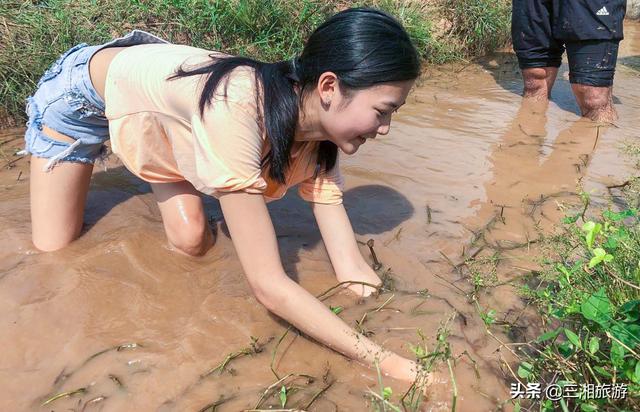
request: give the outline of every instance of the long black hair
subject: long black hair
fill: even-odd
[[[245,57],[228,57],[210,56],[215,59],[212,63],[190,70],[185,70],[181,67],[172,78],[204,74],[208,76],[199,99],[200,116],[204,116],[205,109],[210,104],[221,81],[239,66],[248,66],[255,71],[257,104],[260,123],[271,145],[270,151],[262,161],[263,167],[268,165],[270,178],[284,184],[299,114],[299,110],[306,92],[313,89],[322,73],[330,71],[337,75],[341,89],[347,92],[370,87],[382,83],[417,79],[420,72],[420,63],[418,54],[401,24],[391,16],[379,10],[367,8],[351,8],[335,14],[316,29],[308,39],[300,56],[291,60],[272,63],[266,63]],[[336,164],[338,147],[327,139],[319,144],[318,163],[320,170],[330,171]],[[299,96],[293,87],[296,82],[300,90]],[[260,96],[258,84],[262,85],[263,96]]]

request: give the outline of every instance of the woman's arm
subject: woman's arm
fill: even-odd
[[[338,281],[342,282],[350,280],[364,282],[371,284],[379,285],[381,281],[375,272],[365,260],[359,250],[352,227],[343,204],[333,205],[312,203],[312,208],[326,248],[335,271]],[[353,291],[364,296],[370,295],[376,289],[366,286],[355,284],[348,287]]]
[[[389,376],[406,381],[414,380],[417,372],[417,366],[414,362],[382,349],[379,345],[353,330],[316,298],[289,278],[285,273],[281,263],[275,234],[263,196],[241,192],[230,192],[219,197],[222,209],[234,245],[250,285],[258,300],[272,312],[289,322],[301,331],[337,351],[353,359],[372,365],[377,357],[380,362],[381,370]]]

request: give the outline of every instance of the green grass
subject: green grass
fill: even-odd
[[[505,400],[517,411],[640,411],[640,176],[640,145],[631,142],[622,150],[636,160],[636,176],[621,184],[609,187],[612,204],[607,208],[594,208],[587,193],[580,193],[582,202],[560,222],[550,234],[538,228],[538,237],[534,242],[541,248],[536,259],[540,264],[539,269],[531,272],[519,286],[521,296],[527,303],[515,320],[507,321],[507,313],[498,315],[495,310],[483,307],[479,301],[480,291],[494,287],[497,255],[473,257],[465,262],[467,275],[474,289],[469,295],[486,327],[487,335],[498,342],[518,362],[514,367],[505,361],[510,376],[507,380],[521,390],[522,398]],[[545,396],[545,389],[556,385],[573,395],[554,400]],[[537,313],[535,321],[518,324],[522,314],[531,306]],[[538,385],[542,392],[538,399],[526,398],[526,388],[529,384]],[[618,393],[613,390],[609,396],[588,391],[617,385]],[[505,343],[493,331],[498,328],[509,335],[511,342]],[[490,229],[496,218],[492,218],[482,230]],[[624,387],[627,395],[622,398],[620,389]],[[522,247],[532,244],[529,240]]]
[[[112,0],[20,0],[5,0],[0,3],[0,102],[0,121],[7,116],[16,120],[24,121],[24,103],[27,96],[33,93],[37,80],[58,55],[75,44],[83,42],[94,44],[103,42],[137,28],[152,32],[173,42],[214,50],[222,50],[231,54],[248,55],[267,61],[289,59],[300,52],[306,38],[327,17],[348,6],[370,6],[386,10],[395,16],[404,24],[425,61],[440,63],[477,56],[504,44],[508,38],[508,26],[505,19],[509,12],[509,2],[502,0],[495,2],[484,0],[436,0],[432,1],[410,0],[335,1],[315,0]],[[437,26],[444,21],[449,21],[446,31]]]
[[[510,39],[511,2],[503,0],[442,0],[439,5],[440,13],[446,23],[445,28],[446,34],[438,44],[439,52],[435,60],[443,61],[448,59],[467,58],[477,56],[505,45]],[[452,38],[457,41],[446,41]]]
[[[640,410],[640,218],[635,207],[617,211],[605,210],[592,219],[584,219],[584,211],[566,218],[561,232],[547,238],[545,244],[549,253],[537,288],[525,287],[523,292],[539,309],[546,326],[544,333],[527,345],[518,370],[519,377],[526,381],[577,385],[614,383],[627,385],[628,391],[626,399],[565,399],[555,403],[548,400],[535,404],[536,409],[547,411],[562,409],[587,411],[606,410]]]

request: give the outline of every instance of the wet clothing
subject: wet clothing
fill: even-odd
[[[226,98],[219,89],[202,117],[198,107],[204,76],[198,75],[168,80],[180,66],[186,69],[209,63],[212,56],[223,54],[186,46],[169,44],[147,33],[136,31],[108,45],[116,46],[130,38],[128,46],[114,57],[107,71],[104,102],[96,93],[89,76],[88,62],[93,54],[105,46],[78,45],[65,53],[43,77],[35,94],[29,101],[29,121],[26,136],[26,150],[34,155],[50,159],[49,166],[53,167],[57,161],[74,161],[92,163],[99,154],[103,143],[110,138],[113,151],[130,171],[147,182],[158,183],[189,181],[198,191],[215,196],[225,192],[240,191],[263,194],[267,200],[281,198],[290,186],[298,185],[299,196],[312,203],[341,204],[343,183],[338,164],[331,171],[317,173],[318,141],[294,142],[285,185],[273,181],[261,164],[270,147],[259,123],[254,76],[251,68],[238,68],[231,73],[226,88]],[[42,134],[42,125],[75,139],[75,143],[59,142]],[[137,45],[131,45],[131,38],[138,39]]]
[[[626,0],[513,0],[512,25],[512,33],[513,45],[521,68],[548,67],[559,67],[563,53],[566,47],[570,70],[570,82],[601,87],[612,86],[616,62],[619,42],[623,37],[623,21],[626,9]]]

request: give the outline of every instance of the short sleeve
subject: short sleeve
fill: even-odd
[[[214,195],[226,192],[241,191],[252,193],[263,193],[268,184],[261,176],[261,162],[264,139],[259,123],[252,84],[245,81],[238,82],[232,81],[229,85],[227,98],[217,96],[206,109],[202,118],[197,114],[192,117],[192,131],[194,138],[195,175],[203,187],[197,188],[201,192]]]
[[[331,170],[324,172],[320,172],[317,177],[312,177],[302,182],[298,186],[298,192],[301,198],[308,202],[334,205],[341,204],[343,197],[344,181],[340,171],[338,158],[335,165]]]

